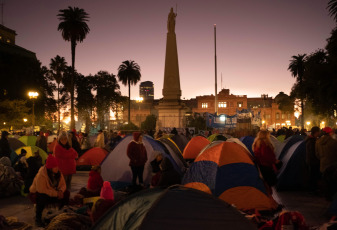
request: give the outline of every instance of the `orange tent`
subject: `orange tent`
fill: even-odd
[[[77,164],[78,166],[83,165],[100,165],[106,156],[108,152],[106,150],[99,147],[95,147],[87,151],[78,159]]]
[[[208,145],[210,143],[209,140],[202,136],[195,136],[189,141],[185,148],[183,152],[183,155],[184,159],[194,159],[198,156],[202,149]]]

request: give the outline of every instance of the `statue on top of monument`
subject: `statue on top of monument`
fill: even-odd
[[[177,15],[177,14],[173,12],[173,8],[172,7],[168,16],[167,28],[169,33],[175,33],[175,19]]]

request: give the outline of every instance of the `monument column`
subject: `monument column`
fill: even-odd
[[[157,129],[169,127],[184,128],[185,124],[184,125],[185,106],[181,103],[180,96],[181,98],[180,80],[178,60],[178,56],[176,39],[175,28],[175,19],[177,14],[173,12],[173,8],[172,7],[168,17],[167,27],[168,31],[167,33],[166,54],[165,59],[164,80],[163,91],[162,89],[163,98],[160,102],[157,108],[158,110],[158,116]]]

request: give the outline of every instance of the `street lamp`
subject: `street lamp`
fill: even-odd
[[[26,122],[28,121],[27,118],[24,118],[23,121]]]
[[[28,93],[29,98],[32,100],[33,104],[32,115],[33,115],[32,119],[33,131],[34,134],[35,122],[35,116],[34,112],[35,102],[35,98],[36,100],[39,94],[37,93],[39,92],[32,92],[32,91]]]

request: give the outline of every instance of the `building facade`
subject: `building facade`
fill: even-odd
[[[139,96],[143,98],[145,101],[154,100],[154,86],[153,82],[149,81],[144,81],[146,82],[141,82],[139,88]]]

